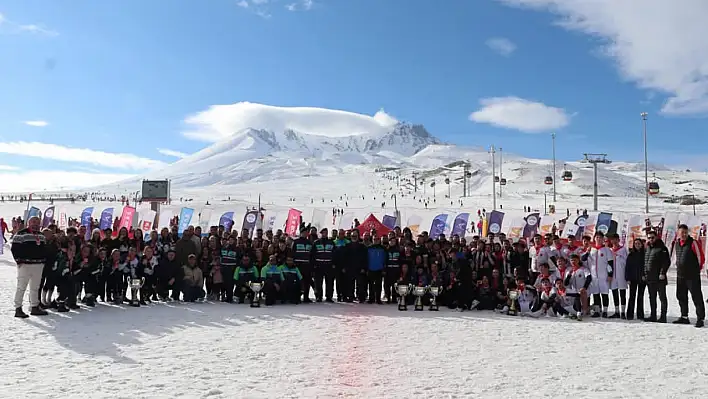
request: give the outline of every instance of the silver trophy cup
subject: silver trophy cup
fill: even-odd
[[[413,295],[416,297],[415,302],[414,310],[417,311],[421,311],[424,309],[422,301],[423,296],[425,295],[427,291],[427,287],[414,287],[413,290]]]
[[[131,291],[131,304],[137,304],[138,302],[138,293],[141,289],[144,284],[144,278],[131,278],[129,282],[129,284]]]
[[[441,292],[442,291],[441,287],[436,286],[432,286],[428,288],[428,291],[431,295],[432,296],[430,305],[429,310],[432,311],[438,311],[439,309],[437,302],[437,297]]]
[[[407,307],[406,298],[410,291],[410,285],[402,284],[396,284],[395,288],[398,295],[398,311],[407,311]]]
[[[263,287],[261,282],[249,282],[249,286],[250,288],[253,292],[253,296],[251,299],[250,307],[260,307],[260,293]]]

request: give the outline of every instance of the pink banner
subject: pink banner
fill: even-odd
[[[285,229],[285,233],[290,236],[297,236],[299,232],[300,217],[302,213],[301,211],[291,208],[289,211],[286,223]]]
[[[119,226],[118,230],[119,230],[124,227],[129,230],[132,226],[132,223],[134,215],[136,211],[137,210],[133,207],[127,206],[123,208],[123,209],[119,224]]]

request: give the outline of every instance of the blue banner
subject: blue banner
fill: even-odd
[[[27,215],[26,219],[28,220],[30,218],[35,217],[39,217],[40,213],[40,209],[36,207],[31,207],[28,212]]]
[[[178,235],[181,236],[182,234],[189,226],[194,213],[194,209],[190,208],[182,207],[179,217]]]
[[[91,236],[91,218],[94,208],[92,207],[88,207],[83,210],[81,214],[81,225],[86,227],[86,231],[85,238],[87,240],[89,240]]]
[[[610,230],[612,222],[612,213],[602,212],[598,214],[597,219],[595,230],[597,232],[601,232],[606,235]]]
[[[397,220],[395,216],[385,215],[384,216],[382,220],[382,224],[392,230],[396,227],[396,224]]]
[[[467,231],[467,226],[469,222],[469,218],[470,214],[468,213],[462,213],[457,215],[453,223],[451,234],[452,236],[457,235],[461,237],[464,237]]]
[[[433,219],[429,233],[429,237],[434,240],[438,239],[441,234],[445,231],[446,223],[449,214],[439,214]]]
[[[220,218],[219,222],[219,226],[224,226],[225,231],[230,231],[233,225],[233,220],[234,212],[225,212]]]
[[[505,213],[495,210],[487,214],[488,225],[487,230],[488,233],[499,234],[501,231],[502,224],[504,217]]]
[[[100,222],[99,227],[102,231],[109,228],[112,228],[113,222],[113,218],[114,208],[107,208],[102,211],[100,218]]]

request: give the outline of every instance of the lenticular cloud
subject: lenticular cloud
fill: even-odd
[[[381,109],[373,116],[344,111],[309,107],[281,107],[245,102],[235,104],[227,105],[215,105],[206,110],[188,117],[185,121],[189,128],[183,133],[185,137],[201,141],[214,142],[249,128],[280,132],[290,129],[299,132],[322,136],[340,137],[361,134],[385,132],[399,121]]]

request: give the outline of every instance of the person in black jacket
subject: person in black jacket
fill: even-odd
[[[181,290],[180,283],[182,280],[181,271],[182,273],[182,268],[176,258],[175,249],[171,248],[166,251],[166,256],[161,258],[155,271],[157,282],[157,293],[160,300],[165,301],[169,298],[178,302]],[[170,291],[172,291],[170,296]]]
[[[312,251],[312,242],[309,240],[308,235],[309,230],[306,226],[300,228],[300,237],[293,241],[292,248],[292,254],[295,267],[299,270],[302,275],[302,285],[303,299],[302,303],[310,303],[312,302],[309,297],[310,289],[313,284]]]
[[[400,266],[402,258],[401,250],[398,245],[396,238],[385,238],[382,241],[382,245],[386,248],[387,258],[386,267],[384,277],[384,283],[383,290],[388,304],[397,302],[398,295],[395,288],[396,281],[397,281],[400,274]]]
[[[343,284],[344,293],[343,298],[345,302],[353,302],[355,295],[355,281],[357,284],[357,298],[362,302],[366,301],[367,278],[366,273],[368,269],[368,249],[359,239],[359,231],[355,229],[351,234],[351,242],[346,245],[341,251],[338,251],[338,264],[343,266],[345,273]]]
[[[688,235],[688,225],[682,224],[678,228],[678,236],[676,241],[672,245],[672,253],[675,249],[676,256],[677,274],[676,296],[679,303],[681,313],[681,317],[674,322],[674,324],[690,324],[688,316],[689,309],[688,304],[688,294],[690,293],[695,306],[697,319],[695,327],[700,328],[704,326],[705,312],[705,307],[702,294],[700,273],[704,260],[704,256],[701,250],[699,243]]]
[[[629,254],[627,259],[625,271],[625,278],[629,285],[629,301],[627,307],[627,320],[632,320],[634,317],[635,303],[636,305],[636,318],[639,320],[644,320],[644,295],[646,287],[646,283],[643,279],[643,275],[645,256],[644,244],[640,238],[634,239],[633,247],[629,250]]]
[[[659,239],[654,231],[647,232],[647,246],[645,250],[644,267],[644,274],[643,278],[647,285],[649,293],[650,307],[650,317],[644,321],[666,323],[666,318],[668,305],[666,292],[667,280],[666,275],[671,263],[669,252],[661,239]],[[657,320],[657,294],[661,302],[661,315]]]
[[[334,284],[336,273],[336,268],[333,261],[333,255],[335,247],[334,241],[329,238],[328,229],[325,228],[320,231],[321,236],[313,243],[312,250],[312,256],[314,268],[315,282],[314,289],[317,302],[321,302],[323,298],[323,294],[322,285],[324,280],[325,286],[324,296],[327,302],[333,303]]]
[[[23,312],[22,306],[25,293],[29,285],[31,310],[30,314],[39,316],[48,314],[46,311],[40,308],[39,294],[38,293],[47,256],[47,251],[46,238],[40,231],[40,221],[38,217],[31,217],[28,221],[28,227],[20,231],[12,237],[11,251],[14,259],[17,265],[17,286],[14,299],[15,317],[22,318],[26,318],[29,316]]]

